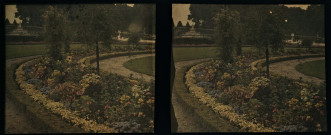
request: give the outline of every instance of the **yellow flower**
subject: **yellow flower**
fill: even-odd
[[[139,98],[138,100],[138,104],[142,103],[143,101],[143,99]]]
[[[140,117],[144,114],[141,112],[140,112],[138,113],[138,117]]]
[[[311,108],[311,103],[310,102],[306,102],[306,106],[308,109]]]

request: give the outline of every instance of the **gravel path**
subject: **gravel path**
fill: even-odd
[[[5,102],[5,133],[11,134],[24,133],[44,133],[44,132],[40,130],[31,123],[27,118],[24,113],[17,109],[12,101],[6,97]],[[39,57],[37,56],[31,56],[27,57],[17,58],[6,60],[6,68],[8,68],[13,64],[19,63],[25,61],[29,59]]]
[[[177,132],[200,132],[204,131],[199,124],[200,123],[199,120],[195,119],[196,118],[192,116],[192,112],[184,109],[181,106],[178,100],[178,99],[177,95],[172,92],[172,103],[174,108],[175,116],[177,120],[178,124],[178,128]],[[197,60],[184,61],[176,62],[175,65],[176,71],[179,71],[179,69],[183,68],[189,65],[190,65],[204,61],[209,60],[207,59],[195,59]],[[183,78],[185,76],[174,76]],[[173,84],[176,85],[176,83]],[[177,75],[176,73],[175,75]]]
[[[312,61],[325,59],[325,57],[319,57],[317,58],[313,58],[301,59],[291,60],[280,62],[275,63],[271,64],[269,68],[271,73],[279,74],[285,76],[286,76],[293,79],[297,79],[301,76],[304,81],[312,81],[316,84],[320,84],[321,82],[326,81],[315,77],[305,75],[299,72],[295,69],[296,65],[301,64],[303,63]]]
[[[148,82],[151,80],[154,80],[154,78],[155,77],[144,74],[135,72],[128,69],[123,66],[124,63],[132,59],[135,59],[150,56],[155,56],[155,54],[139,54],[141,55],[123,56],[117,57],[101,60],[99,64],[100,64],[100,69],[104,71],[118,74],[124,76],[130,76],[130,74],[132,74],[134,78],[139,78],[144,80]],[[96,66],[96,62],[91,64],[93,64],[93,66]]]

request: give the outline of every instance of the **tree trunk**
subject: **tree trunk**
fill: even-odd
[[[268,51],[268,47],[266,50],[266,67],[267,69],[266,70],[267,78],[269,78],[269,58],[268,54],[269,56]]]
[[[99,75],[100,74],[99,69],[99,54],[98,41],[96,43],[96,54],[97,68],[97,74]]]

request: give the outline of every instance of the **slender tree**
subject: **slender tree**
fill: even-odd
[[[78,37],[87,44],[92,45],[94,45],[95,49],[97,66],[97,71],[98,75],[100,73],[99,64],[99,42],[102,41],[104,46],[105,45],[109,45],[113,42],[113,38],[117,36],[118,35],[119,25],[121,21],[120,20],[116,20],[117,16],[120,16],[114,10],[114,5],[78,5],[78,9],[76,13],[75,12],[76,20],[75,22],[76,26],[76,30],[77,34],[82,34]]]
[[[283,48],[283,36],[281,24],[282,20],[277,17],[277,14],[273,13],[273,11],[268,11],[264,10],[264,12],[262,11],[260,15],[261,19],[258,34],[258,40],[257,42],[258,46],[263,48],[264,49],[265,49],[267,77],[269,77],[269,47],[271,47],[274,52],[278,51],[279,49]]]

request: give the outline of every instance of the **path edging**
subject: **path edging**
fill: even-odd
[[[270,64],[273,63],[289,60],[298,59],[308,58],[321,57],[325,56],[325,54],[310,54],[306,55],[299,55],[283,56],[273,57],[269,58],[269,62]],[[266,61],[265,59],[261,59],[256,61],[255,61],[250,64],[252,70],[259,70],[263,68],[264,65],[265,67]]]

